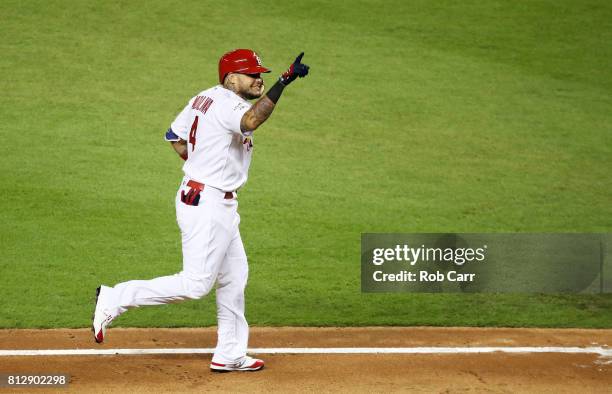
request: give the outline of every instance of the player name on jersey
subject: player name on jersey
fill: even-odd
[[[214,101],[210,98],[205,96],[197,96],[194,100],[192,104],[192,109],[197,110],[205,114]]]

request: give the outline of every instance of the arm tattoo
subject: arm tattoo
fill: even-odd
[[[266,96],[265,96],[260,100],[258,100],[252,108],[254,112],[255,117],[260,124],[267,120],[273,111],[275,107],[275,103]]]
[[[244,131],[253,131],[269,118],[275,107],[275,103],[265,95],[255,103],[244,115],[241,120],[241,129],[244,133]]]

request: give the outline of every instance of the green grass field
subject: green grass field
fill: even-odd
[[[372,1],[234,2],[230,3],[143,1],[90,3],[75,1],[4,1],[0,5],[0,135],[1,139],[0,327],[88,327],[94,289],[99,285],[171,274],[181,269],[180,238],[174,215],[174,195],[181,177],[181,161],[163,139],[163,132],[192,95],[215,84],[219,55],[236,47],[253,47],[274,72],[265,79],[269,87],[301,50],[312,74],[288,87],[271,119],[256,132],[256,146],[249,182],[240,194],[241,229],[250,263],[250,282],[247,294],[247,318],[254,325],[418,325],[612,327],[612,295],[364,294],[360,292],[360,233],[365,232],[610,232],[612,228],[612,4],[604,1]],[[216,324],[214,296],[195,302],[133,310],[113,323],[124,326],[202,326]]]

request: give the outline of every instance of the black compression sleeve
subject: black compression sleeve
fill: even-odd
[[[271,101],[276,104],[280,97],[285,87],[286,86],[279,81],[281,80],[279,80],[270,88],[266,94]]]

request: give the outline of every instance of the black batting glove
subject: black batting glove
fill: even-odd
[[[281,75],[279,79],[282,84],[286,86],[296,79],[298,77],[303,78],[308,74],[309,70],[309,66],[300,62],[305,52],[302,52],[295,60],[294,62],[286,72]]]

